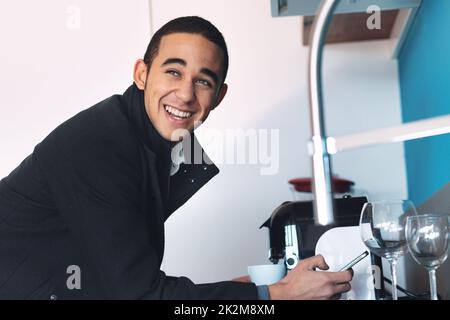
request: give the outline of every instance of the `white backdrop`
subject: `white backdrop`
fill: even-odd
[[[34,146],[40,141],[56,126],[71,116],[116,93],[123,93],[132,82],[133,62],[144,54],[149,39],[150,27],[147,1],[69,0],[18,0],[2,2],[0,13],[0,37],[1,41],[0,60],[0,113],[0,144],[1,148],[0,169],[0,176],[6,175],[27,155],[32,152]]]

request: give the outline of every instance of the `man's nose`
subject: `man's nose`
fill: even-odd
[[[182,101],[187,104],[193,101],[195,97],[194,86],[194,85],[190,79],[186,79],[180,83],[180,86],[176,92],[177,97]]]

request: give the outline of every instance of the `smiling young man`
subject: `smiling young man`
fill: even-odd
[[[164,250],[164,221],[219,171],[204,155],[200,164],[192,158],[199,145],[192,132],[198,124],[206,120],[211,110],[219,105],[226,93],[227,86],[224,82],[228,67],[228,55],[225,42],[220,32],[209,22],[199,17],[183,17],[170,21],[153,36],[143,60],[137,60],[134,70],[134,83],[121,95],[115,95],[81,112],[52,131],[14,171],[0,182],[0,298],[25,299],[248,299],[267,298],[269,292],[273,299],[336,298],[342,292],[350,290],[351,272],[314,272],[315,268],[327,269],[322,257],[316,257],[303,261],[280,282],[269,287],[257,287],[251,282],[229,281],[207,284],[195,284],[187,278],[167,276],[160,268]],[[181,138],[186,145],[179,159],[172,159],[172,149]]]
[[[224,42],[218,45],[200,34],[182,33],[171,33],[161,38],[157,52],[150,50],[143,60],[137,60],[134,77],[137,87],[145,92],[144,96],[147,113],[154,127],[165,140],[173,140],[172,133],[178,129],[186,129],[191,133],[194,129],[194,124],[205,121],[211,111],[221,102],[227,91],[227,85],[223,83],[226,71],[224,66],[225,54],[221,46],[226,48]],[[220,41],[219,37],[216,42]]]

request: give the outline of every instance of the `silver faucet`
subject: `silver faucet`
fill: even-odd
[[[316,224],[329,225],[335,222],[333,203],[332,181],[332,172],[330,160],[330,155],[338,152],[370,145],[399,142],[450,133],[450,115],[412,122],[397,126],[334,138],[327,136],[325,127],[322,88],[322,54],[327,32],[334,12],[341,0],[323,0],[314,21],[311,34],[311,45],[308,64],[310,117],[312,136],[309,146],[310,153],[312,157],[313,173],[314,215]],[[420,3],[411,3],[416,6],[421,4]]]
[[[309,57],[309,89],[310,119],[312,134],[312,138],[310,142],[310,150],[312,158],[313,173],[314,213],[315,223],[322,225],[328,225],[334,223],[333,195],[331,181],[332,171],[331,169],[330,156],[327,145],[327,138],[324,119],[323,99],[322,88],[322,55],[327,31],[335,8],[340,0],[324,0],[321,5],[314,21],[311,36],[311,45]]]

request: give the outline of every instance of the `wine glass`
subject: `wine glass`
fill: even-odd
[[[389,261],[392,281],[392,300],[398,300],[397,289],[397,278],[396,269],[398,258],[404,255],[407,245],[405,235],[405,230],[406,218],[411,215],[417,215],[417,212],[412,202],[408,200],[386,200],[382,201],[374,201],[365,203],[362,209],[360,220],[360,228],[362,241],[371,252],[381,257],[385,258]]]
[[[411,254],[415,261],[426,268],[429,274],[431,296],[431,300],[438,300],[437,294],[436,277],[436,270],[446,259],[448,255],[449,239],[449,219],[448,215],[427,214],[412,216],[407,218],[406,229],[406,234],[407,244]]]

